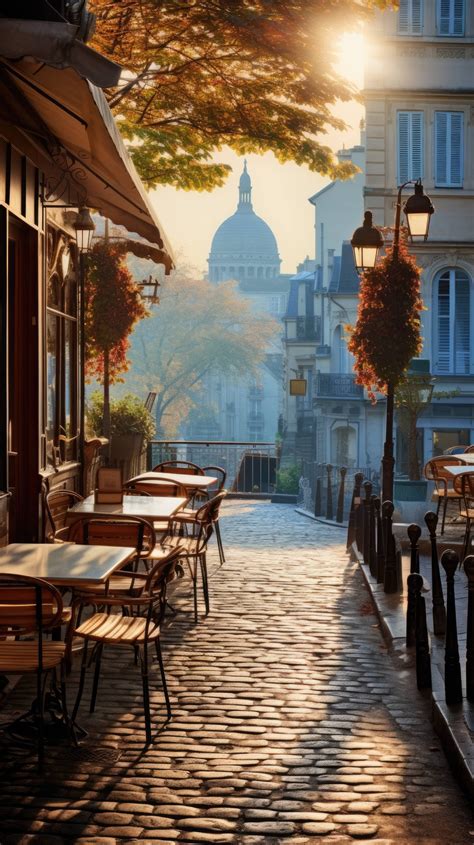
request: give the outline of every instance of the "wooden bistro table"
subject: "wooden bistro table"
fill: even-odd
[[[119,519],[126,519],[132,517],[140,517],[151,523],[168,520],[187,503],[187,499],[183,497],[149,496],[141,496],[125,495],[121,504],[99,504],[95,503],[93,494],[75,505],[68,511],[67,524],[70,525],[80,519],[100,519],[104,518]]]
[[[168,482],[178,484],[185,488],[188,494],[191,495],[197,491],[202,491],[206,489],[216,482],[216,478],[211,476],[182,473],[155,472],[148,471],[129,479],[128,483],[140,482],[145,490],[146,482],[151,482],[147,492],[153,493],[153,482]]]

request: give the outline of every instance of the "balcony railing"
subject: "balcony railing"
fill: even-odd
[[[275,491],[277,462],[275,443],[265,442],[201,441],[161,441],[153,440],[148,444],[147,469],[152,469],[156,464],[169,460],[185,460],[193,462],[202,467],[209,466],[219,466],[226,470],[227,477],[225,486],[229,491],[251,493],[270,493]]]
[[[316,397],[329,398],[353,398],[362,399],[364,395],[363,387],[355,382],[355,374],[331,374],[319,373],[317,378],[316,393]]]
[[[313,341],[317,343],[321,343],[321,318],[318,316],[313,316],[309,317],[297,317],[296,324],[296,339]]]

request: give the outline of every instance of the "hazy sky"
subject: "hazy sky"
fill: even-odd
[[[269,153],[262,156],[252,155],[247,157],[253,188],[252,199],[255,212],[266,220],[276,236],[282,261],[282,272],[294,272],[297,264],[307,256],[314,259],[314,209],[307,199],[328,183],[327,179],[293,163],[281,164]],[[150,193],[150,197],[176,256],[203,272],[207,272],[207,261],[213,234],[222,221],[236,211],[239,178],[243,167],[243,159],[227,148],[215,156],[215,160],[227,162],[234,168],[225,185],[209,193],[179,191],[170,187],[160,188]],[[359,104],[352,102],[338,106],[336,111],[349,126],[346,132],[331,132],[321,138],[322,142],[335,150],[359,143],[360,136],[359,123],[364,111]],[[341,59],[338,69],[339,73],[346,75],[357,85],[362,86],[363,43],[360,34],[341,38]]]

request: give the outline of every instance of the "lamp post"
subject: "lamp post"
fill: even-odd
[[[412,242],[426,241],[428,236],[430,221],[434,208],[429,197],[424,194],[421,178],[417,180],[409,180],[399,187],[396,207],[393,244],[393,258],[397,260],[399,251],[403,189],[409,185],[414,185],[414,193],[407,200],[403,209],[406,219],[409,236]],[[351,242],[356,267],[358,272],[375,267],[378,254],[384,243],[382,233],[372,225],[372,212],[366,211],[364,217],[364,224],[354,232]],[[394,468],[393,443],[394,401],[395,384],[388,382],[387,387],[386,429],[382,465],[382,493],[383,501],[393,501]]]
[[[80,393],[79,397],[80,407],[80,425],[79,458],[83,473],[84,471],[85,416],[85,258],[91,247],[93,234],[95,230],[95,226],[88,208],[83,207],[78,210],[75,224],[77,252],[79,257],[79,280],[80,334],[79,354],[80,360]]]

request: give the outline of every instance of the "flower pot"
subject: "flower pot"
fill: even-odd
[[[398,479],[394,481],[394,504],[399,516],[401,522],[408,523],[416,523],[423,527],[424,524],[424,516],[428,508],[428,482],[425,480],[419,480],[413,481],[406,479]]]
[[[110,453],[110,466],[121,467],[122,473],[122,478],[124,482],[141,472],[141,465],[143,450],[143,434],[130,434],[118,435],[114,434],[111,438]]]

